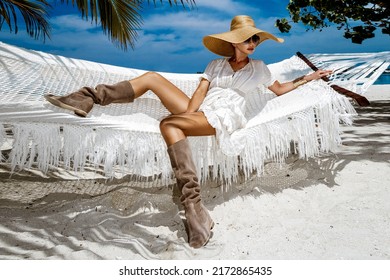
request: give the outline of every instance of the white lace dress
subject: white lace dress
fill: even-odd
[[[221,58],[210,62],[202,76],[210,82],[210,88],[199,110],[203,112],[211,126],[216,129],[216,138],[219,146],[223,153],[229,156],[238,155],[242,148],[241,144],[231,138],[232,133],[244,127],[247,122],[245,115],[245,94],[255,90],[258,85],[262,84],[267,87],[273,84],[275,80],[268,68],[263,61],[250,59],[248,64],[243,68],[235,72],[229,63],[228,58]]]

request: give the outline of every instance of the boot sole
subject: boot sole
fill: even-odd
[[[207,239],[203,245],[202,246],[202,247],[206,245],[209,241],[212,235],[212,234],[211,232],[214,227],[215,224],[213,220],[212,219],[210,226],[209,225],[210,231],[210,233]]]
[[[197,249],[201,248],[205,246],[206,246],[210,239],[212,235],[212,232],[211,232],[214,227],[215,223],[214,222],[211,218],[210,216],[211,224],[210,222],[208,227],[209,229],[209,234],[205,240],[201,245],[194,246],[194,244],[189,243],[190,247]]]
[[[196,245],[189,243],[190,247],[195,248],[193,249],[198,249],[203,247],[207,245],[207,244],[211,238],[212,234],[211,230],[212,230],[214,226],[214,222],[213,221],[209,228],[210,229],[210,233],[209,234],[205,240],[202,244],[194,246]]]
[[[47,94],[49,95],[44,95],[44,97],[47,101],[56,106],[61,108],[73,111],[76,115],[83,117],[85,117],[87,116],[87,112],[84,111],[72,106],[66,104],[57,99],[61,97],[58,96],[55,96],[51,94]]]

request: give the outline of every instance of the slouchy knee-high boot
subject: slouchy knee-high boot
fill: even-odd
[[[84,117],[90,112],[94,104],[105,105],[112,103],[124,103],[133,102],[135,97],[134,91],[132,86],[129,81],[124,81],[111,85],[99,84],[94,88],[88,87],[84,87],[75,92],[69,94],[65,96],[56,96],[51,94],[43,96],[47,99],[46,100],[54,105],[62,108],[74,111],[75,114]]]
[[[168,147],[168,152],[173,170],[177,181],[177,185],[182,194],[180,200],[184,208],[188,227],[189,241],[190,246],[194,248],[199,248],[205,245],[209,240],[214,223],[207,210],[202,203],[200,193],[201,189],[198,180],[194,163],[192,158],[192,154],[187,139],[183,139]]]

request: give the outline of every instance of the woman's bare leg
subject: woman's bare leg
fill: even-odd
[[[135,93],[135,98],[139,97],[149,90],[153,91],[159,98],[164,106],[173,114],[177,114],[184,113],[187,109],[189,102],[190,98],[186,94],[165,78],[161,75],[157,73],[153,72],[148,72],[144,74],[131,80],[130,81]]]
[[[176,179],[178,188],[181,193],[180,200],[184,208],[188,231],[188,240],[190,247],[199,248],[205,245],[211,237],[211,233],[214,223],[206,207],[203,205],[201,195],[201,187],[198,179],[196,167],[192,157],[191,149],[186,136],[202,136],[215,134],[215,130],[210,125],[202,112],[197,112],[193,113],[185,113],[177,115],[173,115],[166,118],[160,123],[160,130],[168,146],[167,150]]]
[[[69,94],[65,96],[57,96],[50,94],[45,95],[46,99],[55,106],[74,111],[78,116],[86,117],[91,110],[95,103],[104,106],[113,103],[124,103],[133,102],[135,98],[140,96],[149,90],[153,91],[159,98],[168,111],[174,114],[178,114],[186,112],[190,99],[186,94],[160,74],[153,72],[148,72],[131,80],[122,81],[118,83],[111,85],[102,84],[98,85],[94,88],[88,87],[84,87],[75,92]]]
[[[200,136],[215,135],[215,130],[208,122],[203,112],[195,112],[193,113],[184,113],[182,114],[169,116],[162,120],[160,124],[160,130],[165,141],[168,147],[175,143],[189,136]]]

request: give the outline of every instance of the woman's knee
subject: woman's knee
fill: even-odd
[[[160,130],[163,137],[168,146],[173,144],[182,139],[185,138],[185,134],[177,123],[177,118],[174,117],[176,116],[171,116],[164,119],[160,122]]]
[[[146,78],[151,80],[154,81],[162,78],[161,74],[160,74],[156,72],[151,71],[147,72],[144,75]]]
[[[160,130],[162,133],[168,130],[176,127],[176,123],[175,118],[176,120],[175,116],[169,116],[160,121]]]
[[[136,96],[136,98],[140,96],[149,90],[153,90],[153,86],[155,85],[157,80],[160,79],[161,75],[155,72],[150,71],[152,72],[147,72],[138,77],[135,78],[131,80],[130,81],[135,92]]]

